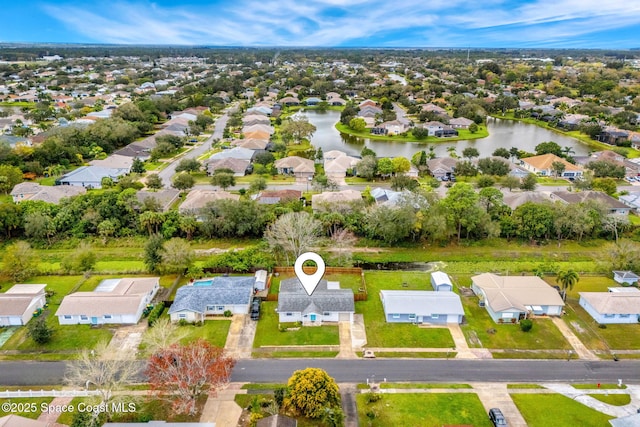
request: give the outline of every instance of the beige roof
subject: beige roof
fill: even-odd
[[[0,294],[0,296],[10,294],[35,295],[42,293],[45,290],[46,284],[16,284],[5,292],[4,294]]]
[[[271,135],[275,132],[274,128],[272,126],[264,124],[255,124],[253,125],[245,126],[241,129],[243,134],[253,132],[265,132]]]
[[[293,168],[294,172],[299,173],[311,173],[315,172],[315,164],[313,160],[307,159],[301,157],[295,156],[290,156],[275,161],[273,165],[277,168]]]
[[[254,131],[250,131],[244,132],[243,130],[243,133],[246,139],[269,139],[270,137],[270,133],[264,131],[258,130]]]
[[[7,316],[22,316],[30,305],[35,297],[44,293],[46,285],[42,284],[18,284],[15,285],[4,293],[0,293],[0,315]]]
[[[49,426],[49,423],[41,421],[31,419],[16,415],[11,414],[0,418],[0,427],[45,427]]]
[[[600,313],[603,314],[640,314],[640,291],[635,292],[579,292],[580,297],[586,301]]]
[[[115,315],[136,313],[144,296],[149,294],[159,282],[159,277],[151,277],[147,278],[122,278],[112,290],[108,292],[93,291],[91,292],[77,292],[67,295],[62,301],[56,313],[56,316],[65,315],[76,315],[101,316],[105,314],[110,314]]]
[[[245,148],[253,150],[264,150],[269,142],[267,139],[260,139],[251,138],[247,139],[240,139],[231,143],[239,147]]]
[[[355,190],[342,190],[344,191],[332,192],[324,192],[320,194],[312,195],[312,204],[314,205],[318,203],[342,203],[347,202],[362,201],[362,196],[360,192]]]
[[[549,154],[540,155],[531,157],[523,158],[520,160],[539,170],[551,170],[553,162],[559,162],[565,165],[565,171],[582,171],[583,169],[579,166],[573,164],[553,154],[549,153]]]
[[[208,203],[220,200],[239,200],[240,196],[236,194],[232,194],[228,192],[219,190],[201,190],[197,189],[189,192],[183,203],[180,205],[179,210],[182,214],[187,211],[201,209]]]
[[[525,191],[521,192],[515,192],[505,193],[503,200],[503,203],[513,209],[528,202],[537,203],[551,203],[550,194],[549,192],[539,191]]]
[[[324,166],[325,172],[326,174],[337,173],[345,173],[349,169],[355,167],[360,160],[360,159],[350,156],[344,155],[328,161],[325,161]]]
[[[528,310],[526,306],[538,305],[561,306],[565,305],[557,291],[537,276],[500,276],[490,273],[484,273],[472,277],[472,282],[484,292],[486,301],[495,312],[511,309],[517,309],[523,311]]]
[[[21,200],[38,200],[56,204],[59,203],[62,198],[75,196],[86,193],[86,188],[78,186],[61,185],[55,186],[43,186],[37,183],[23,182],[15,186],[11,192],[11,195],[15,197],[22,195],[24,196]]]

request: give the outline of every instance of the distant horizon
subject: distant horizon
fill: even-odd
[[[407,0],[398,3],[381,0],[233,0],[121,0],[78,3],[72,0],[23,0],[3,4],[4,23],[0,29],[0,43],[37,44],[83,44],[137,46],[181,46],[265,48],[276,47],[410,49],[575,49],[626,50],[639,49],[638,38],[640,31],[640,4],[626,0],[610,0],[606,3],[596,0],[489,0],[482,2],[467,0]]]

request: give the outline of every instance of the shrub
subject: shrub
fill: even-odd
[[[533,326],[533,322],[529,319],[523,319],[520,323],[520,327],[523,332],[530,332]]]
[[[181,319],[178,321],[178,325],[181,326],[187,326],[189,324],[186,319]]]
[[[374,403],[382,399],[382,395],[380,394],[375,393],[371,392],[368,392],[366,395],[366,399],[367,403]]]
[[[152,327],[156,320],[160,317],[163,312],[165,307],[163,302],[159,302],[153,309],[149,314],[148,320],[148,324],[151,328]],[[185,319],[180,319],[183,320]]]
[[[598,328],[602,329],[606,329],[607,327],[607,325],[605,324],[600,324],[599,323]]]
[[[278,406],[278,407],[282,407],[285,398],[287,394],[287,388],[285,387],[279,387],[274,390],[274,398]]]
[[[223,315],[225,316],[223,317],[230,317],[234,314],[229,310],[225,310],[227,311],[224,311]]]

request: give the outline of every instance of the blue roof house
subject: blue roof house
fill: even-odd
[[[83,166],[66,174],[56,181],[56,185],[68,185],[89,188],[101,188],[103,178],[109,177],[116,183],[119,177],[128,173],[129,169],[117,168],[109,168],[97,166]]]

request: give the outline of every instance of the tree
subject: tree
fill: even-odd
[[[379,239],[383,241],[387,244],[393,244],[403,240],[410,236],[416,224],[416,215],[412,207],[408,206],[398,207],[391,207],[383,205],[373,206],[367,213],[365,219],[365,229],[368,237],[374,239]]]
[[[268,227],[265,233],[265,238],[271,248],[284,251],[287,261],[287,265],[291,265],[290,261],[296,259],[301,254],[310,250],[313,245],[317,244],[317,239],[321,232],[322,228],[322,224],[307,212],[290,212],[281,216]]]
[[[473,134],[475,134],[479,129],[479,128],[478,124],[474,123],[471,123],[468,128],[469,132]]]
[[[494,152],[492,154],[493,156],[498,157],[502,157],[508,159],[512,156],[511,155],[508,149],[501,147],[494,150]]]
[[[217,186],[225,190],[230,187],[234,186],[236,183],[235,177],[232,173],[220,172],[216,171],[212,177],[210,181],[212,185]]]
[[[510,170],[508,162],[499,159],[489,158],[483,158],[478,161],[478,168],[483,174],[487,175],[504,176],[508,174]]]
[[[164,316],[157,319],[153,324],[143,335],[142,342],[145,346],[146,351],[150,354],[154,354],[171,346],[180,342],[188,333],[186,329],[178,327],[178,325],[172,322],[169,317]]]
[[[579,281],[579,277],[577,273],[571,269],[559,271],[556,280],[561,286],[563,293],[563,300],[566,300],[566,295],[567,289],[572,290],[574,285]]]
[[[518,236],[525,239],[532,241],[536,239],[547,239],[553,233],[555,216],[554,210],[552,204],[542,204],[527,202],[515,208],[512,216],[516,226]]]
[[[377,167],[378,173],[384,177],[389,176],[393,173],[394,169],[392,160],[388,158],[380,158],[377,163]]]
[[[521,189],[527,191],[534,191],[537,185],[537,179],[536,175],[532,174],[528,174],[523,178],[522,179],[520,186]]]
[[[155,234],[150,236],[145,246],[144,262],[149,272],[153,273],[157,272],[161,264],[162,260],[163,237],[159,234]]]
[[[456,175],[463,176],[475,176],[478,174],[478,170],[475,165],[471,162],[467,160],[463,161],[457,161],[455,168]]]
[[[495,181],[493,177],[489,175],[482,175],[480,176],[479,176],[476,182],[477,187],[483,189],[487,187],[492,187],[495,183]]]
[[[96,254],[88,243],[82,242],[74,251],[63,259],[61,263],[61,267],[66,274],[73,272],[82,273],[92,270],[97,260]]]
[[[197,399],[206,393],[213,393],[228,383],[235,361],[231,358],[224,355],[223,349],[212,345],[203,339],[199,339],[186,345],[175,344],[167,348],[159,350],[151,356],[145,372],[152,390],[159,398],[171,401],[173,410],[177,413],[195,414]]]
[[[448,191],[446,196],[441,202],[447,213],[447,221],[456,231],[458,241],[460,240],[462,229],[466,230],[467,234],[471,231],[476,228],[480,216],[480,208],[478,204],[479,198],[478,194],[474,191],[470,184],[464,183],[457,183]]]
[[[179,173],[180,172],[188,172],[186,173],[196,172],[200,170],[201,166],[200,162],[196,159],[190,158],[182,158],[176,167],[175,171]]]
[[[469,159],[477,157],[480,155],[478,150],[474,147],[466,147],[462,152],[462,156]]]
[[[114,403],[128,397],[118,392],[135,381],[138,374],[139,365],[128,359],[118,359],[109,353],[107,341],[100,341],[93,350],[86,348],[80,351],[76,359],[68,363],[65,380],[70,385],[78,387],[93,387],[98,392],[99,402],[103,407],[108,419]]]
[[[47,315],[42,315],[32,320],[28,324],[28,330],[27,335],[35,342],[40,345],[48,343],[51,339],[53,333],[53,329],[48,326],[46,321]]]
[[[395,191],[401,191],[406,189],[412,191],[416,189],[420,186],[419,182],[415,179],[401,173],[402,174],[398,174],[391,178],[391,188]]]
[[[195,256],[195,252],[191,248],[188,242],[180,238],[174,238],[164,243],[161,253],[161,269],[164,274],[181,273],[188,269],[193,264]]]
[[[373,179],[375,175],[377,170],[377,166],[378,162],[374,156],[368,155],[364,157],[357,163],[356,168],[358,176],[369,180]]]
[[[357,132],[363,132],[366,128],[366,123],[364,119],[360,117],[353,117],[349,122],[349,123],[348,127]]]
[[[4,232],[5,236],[8,238],[12,238],[12,231],[17,229],[23,225],[22,210],[21,206],[12,202],[6,203],[0,203],[0,227]]]
[[[252,181],[249,187],[249,192],[252,193],[257,193],[267,188],[267,182],[265,178],[261,177],[258,177]]]
[[[172,177],[172,186],[179,190],[186,190],[192,188],[195,184],[195,179],[189,173],[182,172]]]
[[[2,266],[2,271],[5,276],[9,278],[15,283],[21,282],[30,277],[34,276],[37,272],[39,258],[28,243],[23,241],[18,241],[5,248]]]
[[[10,165],[4,164],[0,166],[0,192],[7,194],[12,190],[14,186],[23,181],[23,176],[22,171],[18,167]]]
[[[563,153],[562,152],[562,148],[556,143],[552,141],[544,142],[536,145],[535,149],[536,155],[541,155],[550,153],[562,158]]]
[[[394,173],[398,174],[399,173],[401,174],[409,171],[411,167],[411,163],[410,162],[407,158],[403,157],[396,157],[392,159],[393,169]]]
[[[145,168],[144,163],[141,159],[137,158],[134,158],[131,169],[131,172],[141,174],[145,172]]]
[[[146,186],[151,189],[162,189],[163,187],[163,182],[159,175],[154,173],[155,174],[151,174],[146,177]]]
[[[106,244],[109,238],[115,235],[118,228],[118,220],[113,220],[108,219],[101,221],[98,225],[97,230],[100,237],[102,238],[103,244]]]
[[[565,171],[566,167],[564,163],[557,161],[553,161],[555,162],[552,162],[551,168],[555,175],[557,177],[561,176],[564,171]]]
[[[313,188],[319,191],[323,191],[328,190],[333,191],[337,190],[338,186],[334,181],[330,179],[324,174],[318,174],[313,177],[312,184]]]
[[[612,162],[601,160],[593,161],[587,164],[586,168],[593,171],[593,176],[597,178],[604,178],[606,177],[622,179],[626,174],[626,169],[624,165],[619,165]]]
[[[297,143],[300,143],[302,139],[311,137],[315,133],[316,129],[315,125],[309,123],[306,117],[298,117],[287,120],[282,124],[280,129],[283,137],[286,139],[292,140]]]
[[[319,368],[305,368],[307,369],[295,371],[289,379],[287,384],[289,393],[284,400],[284,407],[292,413],[314,419],[318,419],[322,417],[326,408],[332,409],[340,407],[341,400],[338,386],[333,378],[328,375],[325,371]]]
[[[267,151],[257,154],[254,159],[254,163],[263,165],[265,166],[275,161],[275,158],[273,154]]]
[[[510,192],[515,188],[518,188],[520,185],[520,179],[516,177],[511,175],[508,175],[501,178],[500,183],[502,188],[508,188]]]
[[[614,179],[610,178],[595,178],[592,182],[592,186],[594,190],[602,191],[611,196],[616,193],[617,189],[616,183]]]
[[[38,240],[46,240],[49,245],[51,244],[51,238],[55,233],[55,225],[53,219],[46,213],[39,211],[34,211],[24,216],[24,227],[26,236]]]

